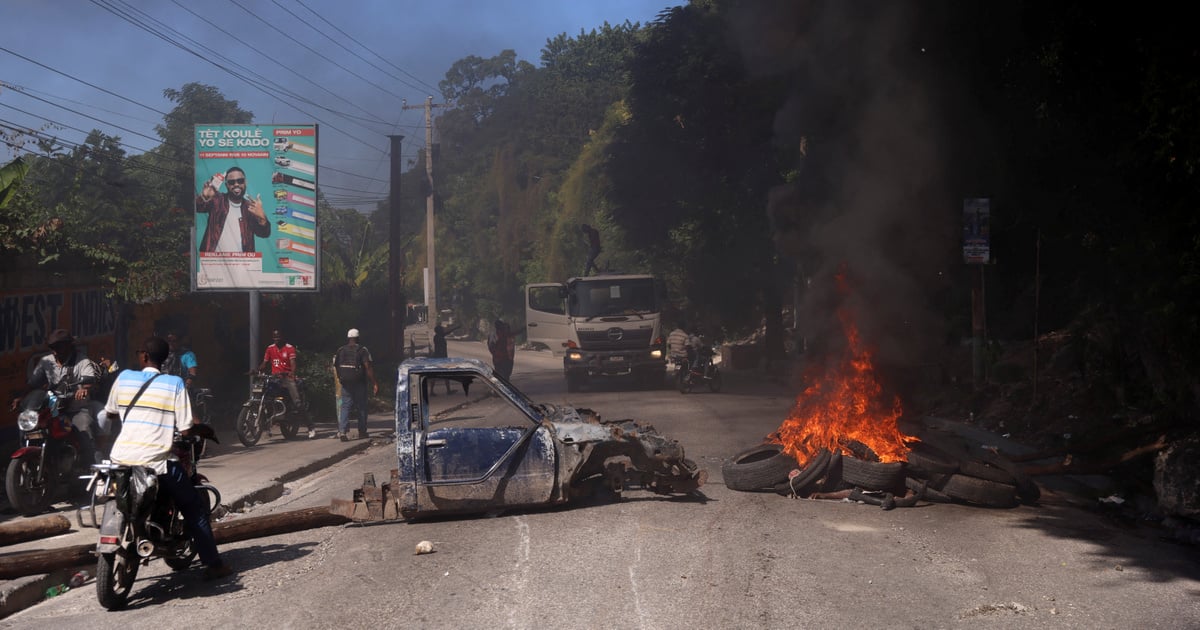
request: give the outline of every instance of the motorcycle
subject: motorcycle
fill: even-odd
[[[297,378],[296,385],[301,401],[299,410],[289,410],[290,396],[280,376],[255,373],[253,379],[249,399],[244,403],[237,417],[235,428],[237,435],[243,445],[249,447],[255,445],[264,433],[270,435],[272,425],[278,424],[281,435],[285,439],[296,438],[309,407],[303,386],[303,379]]]
[[[11,456],[5,476],[5,488],[9,502],[22,515],[31,516],[43,513],[58,496],[63,488],[69,487],[71,481],[89,472],[83,466],[82,448],[78,432],[71,423],[71,419],[65,412],[72,396],[39,389],[28,393],[20,402],[17,425],[21,433],[20,446]]]
[[[185,517],[176,507],[170,493],[160,485],[152,468],[106,463],[92,466],[94,472],[88,486],[91,496],[90,506],[80,509],[77,517],[81,526],[97,527],[97,507],[103,506],[97,546],[96,586],[99,603],[107,610],[121,609],[127,604],[140,566],[160,557],[175,572],[190,568],[197,554],[190,537]],[[186,470],[210,515],[221,506],[221,494],[195,467],[202,456],[206,440],[218,441],[208,425],[198,425],[193,429],[194,435],[176,437],[173,451]],[[90,523],[85,522],[84,514],[90,515]]]
[[[213,395],[211,389],[207,388],[198,388],[194,390],[192,402],[193,414],[198,421],[203,424],[209,424],[211,420],[211,410]]]
[[[680,392],[684,394],[691,392],[692,388],[701,383],[706,383],[710,391],[715,393],[720,391],[722,383],[719,367],[712,361],[716,351],[707,347],[701,347],[694,352],[695,360],[683,359],[677,363],[676,374],[676,383]]]

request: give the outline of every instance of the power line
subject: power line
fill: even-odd
[[[6,53],[17,57],[50,71],[78,82],[115,97],[122,99],[130,103],[157,113],[167,118],[173,118],[172,114],[159,110],[88,82],[36,61],[25,56],[0,46],[0,50]]]
[[[403,97],[365,78],[351,70],[333,61],[326,56],[315,50],[302,42],[296,41],[300,46],[348,73],[356,77],[374,87],[398,99],[404,100]],[[236,0],[228,0],[230,2],[261,22],[269,27],[274,28],[272,24],[245,7]]]
[[[356,141],[386,156],[386,152],[332,124],[321,120],[316,116],[292,103],[288,103],[275,94],[263,88],[248,78],[201,55],[167,36],[157,32],[146,24],[131,16],[124,15],[120,10],[105,5],[103,0],[89,0],[94,4],[138,27],[172,45],[241,80],[255,89],[274,99],[293,107],[299,112],[312,117],[328,127],[340,132],[347,137]]]
[[[421,91],[427,88],[437,91],[437,89],[408,72],[392,64],[399,71],[421,84],[421,86],[415,85],[381,68],[344,45],[339,41],[314,26],[283,5],[277,0],[271,0],[274,4],[332,42],[364,62],[395,80],[411,88]],[[387,60],[372,51],[353,37],[301,2],[297,2],[311,13],[365,50],[372,53],[377,57],[390,64]]]
[[[275,59],[258,48],[247,43],[235,36],[227,30],[211,24],[208,19],[176,0],[171,0],[174,4],[228,36],[233,40],[257,53],[263,57],[323,91],[367,114],[370,118],[363,118],[362,120],[386,126],[389,123],[342,96],[330,90],[288,66],[279,62]]]

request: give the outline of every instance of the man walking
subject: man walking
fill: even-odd
[[[315,426],[309,413],[303,408],[301,399],[298,389],[295,374],[298,369],[298,355],[294,345],[285,342],[282,333],[278,330],[273,330],[272,335],[273,344],[266,349],[263,360],[258,368],[258,372],[265,372],[269,364],[271,370],[271,374],[279,378],[281,384],[287,389],[291,403],[289,410],[292,415],[303,414],[308,431],[308,439],[316,438]]]
[[[347,334],[347,344],[338,349],[333,360],[336,375],[341,387],[341,395],[337,437],[342,441],[348,441],[348,427],[351,409],[358,413],[358,439],[368,437],[367,421],[368,411],[367,407],[368,401],[367,387],[368,381],[372,388],[372,395],[378,395],[378,385],[375,378],[371,356],[366,347],[359,344],[360,335],[358,329],[351,328]]]
[[[515,340],[507,323],[497,318],[494,323],[494,330],[488,339],[487,346],[492,356],[494,371],[505,379],[510,379],[515,364]]]
[[[186,435],[198,423],[193,417],[189,399],[182,378],[161,373],[160,369],[169,352],[167,341],[159,337],[149,337],[138,352],[141,371],[125,370],[117,377],[104,409],[110,421],[123,418],[122,428],[109,456],[113,463],[130,466],[142,466],[154,469],[160,483],[171,495],[185,518],[194,546],[205,568],[204,579],[218,579],[229,575],[234,571],[219,555],[208,517],[208,511],[182,464],[170,456],[176,431]]]

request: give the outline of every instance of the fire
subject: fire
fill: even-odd
[[[768,436],[768,442],[781,444],[802,465],[823,448],[848,455],[852,454],[846,445],[852,441],[857,441],[870,448],[882,462],[905,461],[910,448],[906,444],[917,441],[915,437],[904,435],[897,426],[897,420],[902,414],[902,406],[898,396],[888,405],[882,395],[882,389],[875,377],[870,351],[866,349],[847,310],[839,309],[838,316],[848,342],[847,347],[838,365],[827,370],[825,374],[806,378],[810,383],[798,397],[788,417],[776,432]]]

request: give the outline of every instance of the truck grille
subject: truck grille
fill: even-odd
[[[650,345],[652,329],[622,330],[618,340],[612,338],[618,335],[611,333],[612,329],[595,331],[579,331],[580,344],[584,350],[594,351],[640,349],[647,349]]]

